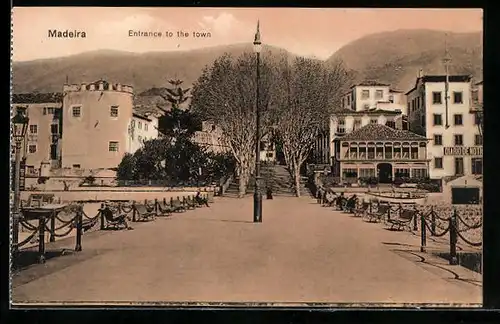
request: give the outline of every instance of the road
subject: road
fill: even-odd
[[[13,278],[13,302],[151,302],[237,302],[304,303],[308,302],[365,304],[438,303],[482,303],[481,275],[459,266],[448,266],[444,260],[419,251],[419,237],[410,233],[389,231],[381,224],[368,223],[356,217],[319,206],[311,197],[277,197],[273,200],[264,200],[262,224],[252,223],[252,197],[240,199],[219,197],[213,205],[147,223],[134,224],[134,230],[99,233],[84,236],[82,252],[49,260],[45,265],[36,265]],[[445,245],[431,248],[446,249]]]

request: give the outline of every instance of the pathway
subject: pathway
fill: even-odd
[[[460,266],[447,266],[446,261],[418,251],[420,237],[407,233],[387,231],[381,224],[370,224],[352,216],[321,207],[311,198],[278,197],[273,200],[264,200],[262,224],[252,224],[252,198],[242,199],[220,198],[209,208],[203,208],[148,223],[134,225],[134,231],[123,231],[84,236],[82,252],[49,260],[45,265],[37,265],[14,278],[13,302],[71,302],[182,301],[253,302],[258,301],[280,303],[288,302],[361,303],[482,303],[481,276]]]

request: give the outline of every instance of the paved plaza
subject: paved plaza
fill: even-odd
[[[242,199],[220,198],[209,208],[201,208],[165,218],[157,218],[154,222],[135,224],[133,231],[97,232],[84,235],[82,252],[51,259],[44,265],[34,265],[13,278],[13,302],[125,302],[129,301],[192,302],[246,302],[299,303],[310,302],[333,303],[459,303],[482,303],[481,275],[459,266],[449,266],[445,260],[435,257],[430,253],[419,253],[420,237],[411,233],[389,231],[381,224],[371,224],[351,215],[321,207],[311,198],[277,197],[273,200],[264,200],[262,224],[252,224],[252,197]],[[446,249],[447,245],[437,246],[431,240],[429,249]],[[74,244],[72,240],[66,245],[70,249]]]

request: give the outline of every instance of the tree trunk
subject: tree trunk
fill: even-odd
[[[246,176],[243,171],[241,174],[240,172],[239,183],[239,187],[238,198],[242,198],[246,194],[247,182]]]
[[[300,187],[300,182],[301,178],[300,171],[300,167],[295,159],[293,162],[293,177],[295,188],[295,192],[297,197],[299,197],[301,196]]]

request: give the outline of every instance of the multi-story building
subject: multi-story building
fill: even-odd
[[[229,147],[224,141],[222,130],[218,127],[212,123],[207,121],[203,121],[201,131],[197,131],[193,136],[194,142],[203,147],[209,151],[216,153],[224,153],[229,151]]]
[[[400,91],[391,88],[389,84],[382,83],[375,81],[366,81],[353,85],[349,91],[341,98],[341,108],[357,111],[365,111],[373,109],[378,109],[398,111],[406,115],[406,104],[405,95]]]
[[[478,124],[478,120],[472,108],[471,90],[471,77],[467,75],[425,75],[421,73],[417,79],[414,88],[407,92],[409,123],[410,130],[424,136],[430,140],[427,151],[427,158],[431,161],[428,176],[432,179],[443,179],[463,175],[482,174],[482,137]]]
[[[349,178],[356,180],[363,177],[377,177],[380,183],[390,183],[397,177],[403,177],[422,178],[427,176],[428,163],[426,149],[427,139],[424,137],[406,130],[395,129],[378,123],[370,123],[339,139],[340,145],[340,149],[337,159],[339,163],[340,175],[341,179],[345,181]]]
[[[132,118],[130,122],[128,132],[129,136],[127,152],[133,153],[142,147],[145,141],[159,137],[158,136],[158,115],[150,113],[140,113],[136,111],[132,113]]]
[[[29,117],[29,122],[26,137],[22,144],[22,155],[25,159],[25,163],[26,167],[25,171],[27,176],[37,176],[42,163],[45,168],[56,168],[60,167],[61,159],[61,144],[62,124],[61,111],[63,93],[33,93],[31,94],[14,94],[12,98],[14,112],[15,111],[22,109],[27,117]]]
[[[119,84],[112,84],[101,80],[93,83],[77,85],[64,85],[62,93],[18,94],[14,94],[12,100],[14,109],[24,109],[30,121],[27,136],[23,148],[26,158],[26,174],[40,175],[40,169],[70,169],[87,170],[116,168],[126,151],[132,153],[139,148],[143,140],[158,137],[158,121],[155,115],[134,114],[133,87]],[[137,135],[132,139],[131,132]]]

